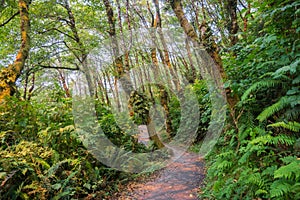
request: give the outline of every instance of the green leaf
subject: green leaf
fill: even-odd
[[[51,186],[54,190],[59,190],[60,189],[62,185],[59,183],[57,183]]]
[[[286,194],[291,190],[291,185],[288,183],[282,180],[278,180],[280,181],[274,181],[276,182],[272,183],[271,187],[270,194],[272,198],[278,197],[282,197]]]
[[[290,130],[294,132],[299,132],[300,130],[300,123],[299,123],[295,121],[291,122],[287,122],[289,123],[282,122],[279,122],[268,125],[268,127],[280,127]]]
[[[281,98],[274,104],[268,107],[261,113],[259,115],[257,118],[259,121],[263,121],[267,119],[269,117],[273,115],[277,112],[289,106],[294,106],[292,105],[300,104],[300,97],[293,95],[295,96],[284,96]]]
[[[6,177],[7,173],[5,172],[0,172],[0,179],[4,179]]]
[[[274,178],[276,179],[281,178],[285,178],[289,180],[294,179],[298,179],[300,176],[300,163],[296,161],[293,162],[285,166],[280,167],[279,169],[274,172]]]
[[[282,84],[281,81],[275,80],[268,80],[266,81],[261,81],[254,84],[248,89],[245,92],[242,96],[241,99],[243,101],[245,101],[251,93],[259,89],[263,88],[267,89],[266,88],[276,87],[275,86]]]

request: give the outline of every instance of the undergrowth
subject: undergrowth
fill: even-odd
[[[213,152],[206,158],[208,168],[205,188],[200,197],[206,199],[300,199],[300,137],[299,133],[300,127],[300,92],[299,88],[300,78],[300,59],[299,24],[297,16],[299,2],[287,1],[275,1],[271,4],[266,3],[268,7],[258,7],[257,13],[262,14],[262,17],[256,19],[257,21],[252,22],[253,26],[249,29],[250,37],[241,41],[232,48],[236,55],[225,55],[225,63],[229,72],[231,86],[240,97],[240,101],[236,107],[236,115],[234,119],[228,119],[226,129],[220,138]],[[263,29],[257,32],[256,23],[263,23]],[[237,121],[237,126],[233,126],[232,120]]]

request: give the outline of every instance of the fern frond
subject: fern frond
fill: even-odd
[[[261,143],[259,144],[264,144],[264,145],[268,143],[272,143],[273,136],[269,135],[262,135],[264,136],[260,136],[255,138],[248,143],[253,145],[258,144]]]
[[[295,60],[295,62],[291,63],[291,64],[280,68],[274,72],[273,77],[276,78],[282,75],[283,74],[288,74],[286,73],[294,74],[296,73],[298,65],[299,65],[300,61],[300,60]]]
[[[285,164],[288,164],[293,162],[298,158],[295,156],[287,156],[279,159]]]
[[[52,166],[48,169],[47,177],[51,177],[57,170],[61,165],[70,161],[70,159],[66,159],[66,160],[61,161]]]
[[[297,180],[300,176],[300,163],[296,161],[292,162],[289,164],[285,166],[280,167],[279,169],[274,172],[274,178],[284,178],[288,180]]]
[[[264,80],[266,81],[261,81],[254,84],[248,89],[245,92],[242,96],[241,99],[241,101],[245,101],[251,93],[262,88],[265,88],[263,89],[274,87],[278,85],[282,84],[282,81],[276,80]]]
[[[283,115],[280,117],[283,119],[289,120],[290,121],[297,120],[300,115],[300,107],[296,107],[288,109],[287,109]]]
[[[300,199],[300,183],[295,183],[292,187],[292,191],[295,195],[295,199]]]
[[[61,190],[62,190],[67,186],[69,182],[79,171],[80,170],[77,170],[73,172],[66,178],[68,179],[65,179],[63,185],[62,184]]]
[[[258,189],[255,193],[255,195],[268,194],[268,192],[267,191],[262,189]]]
[[[270,194],[271,198],[280,197],[282,197],[288,193],[292,188],[292,186],[290,184],[283,180],[278,180],[274,182],[273,182],[271,186],[271,189]]]
[[[274,173],[277,169],[277,166],[273,165],[273,166],[268,167],[264,170],[262,172],[262,176],[272,176],[273,178]]]
[[[269,117],[273,115],[277,112],[291,105],[291,106],[296,104],[298,103],[294,101],[296,100],[297,101],[299,97],[295,97],[297,96],[295,95],[291,96],[285,96],[281,98],[274,104],[268,107],[261,113],[259,115],[257,118],[261,122],[265,120]]]
[[[272,140],[270,140],[269,144],[278,145],[278,144],[282,144],[287,146],[291,146],[295,144],[296,140],[294,137],[283,134],[279,135],[275,137],[272,138]]]
[[[284,128],[290,130],[294,132],[299,132],[300,130],[300,123],[293,121],[294,122],[289,122],[287,123],[283,122],[279,122],[268,125],[268,127],[279,127]]]
[[[46,161],[41,158],[35,157],[34,160],[35,162],[41,164],[45,169],[49,169],[50,167],[50,166]]]
[[[297,77],[293,79],[292,84],[296,84],[300,83],[300,75],[297,76]]]
[[[260,173],[256,173],[252,174],[249,174],[248,179],[245,181],[248,183],[256,185],[261,187],[262,186],[264,185],[264,182],[262,178]]]
[[[251,148],[255,148],[257,150],[260,148],[255,144],[261,144],[265,145],[266,144],[270,144],[274,145],[283,144],[289,146],[294,145],[295,141],[295,138],[284,134],[280,134],[282,135],[275,136],[275,137],[271,135],[265,135],[254,138],[251,142],[250,140],[250,144],[255,145]]]
[[[223,171],[224,170],[230,168],[233,164],[233,162],[232,162],[225,160],[217,166],[218,169]]]

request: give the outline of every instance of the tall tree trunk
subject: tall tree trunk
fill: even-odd
[[[251,10],[251,4],[249,1],[248,4],[247,11],[243,19],[243,25],[244,23],[243,31],[246,32],[248,27],[248,15],[250,14]]]
[[[31,2],[30,0],[19,0],[18,4],[20,16],[20,20],[21,40],[21,45],[16,57],[16,58],[13,64],[9,65],[7,68],[3,68],[0,72],[0,102],[2,102],[6,96],[11,96],[16,92],[16,88],[15,84],[17,79],[18,79],[21,74],[25,64],[25,62],[29,54],[30,46],[30,39],[29,35],[30,29],[29,6]]]
[[[115,37],[116,36],[115,23],[115,19],[113,9],[109,1],[110,0],[103,0],[103,1],[105,5],[109,26],[109,33],[111,37],[112,41],[112,46],[115,57],[115,63],[117,71],[118,77],[116,78],[121,78],[122,75],[122,79],[119,80],[123,82],[121,82],[124,90],[127,95],[130,96],[130,93],[134,91],[131,81],[129,76],[125,74],[122,57],[119,53],[119,46],[118,42]],[[154,142],[156,146],[160,148],[164,146],[163,144],[156,133],[155,129],[153,129],[153,123],[151,123],[151,118],[149,114],[146,117],[147,126],[150,137],[150,139]]]
[[[71,8],[68,0],[67,0],[62,4],[61,4],[66,10],[68,14],[69,22],[68,24],[72,32],[74,41],[75,41],[79,48],[79,54],[66,44],[66,45],[69,49],[74,55],[80,63],[82,65],[78,68],[84,73],[88,86],[89,92],[91,97],[95,96],[95,90],[94,83],[91,71],[88,67],[87,62],[87,58],[88,54],[86,49],[79,36],[76,25],[76,21]]]
[[[232,46],[236,44],[238,40],[237,34],[239,27],[238,28],[237,13],[237,0],[226,0],[225,3],[225,7],[227,14],[229,18],[228,29],[230,35],[229,38]]]
[[[181,2],[181,0],[172,0],[171,3],[172,8],[186,34],[191,38],[193,42],[199,44],[197,45],[201,45],[205,44],[206,49],[211,58],[214,60],[216,69],[218,70],[220,74],[222,79],[225,80],[227,79],[227,76],[224,70],[221,58],[217,50],[217,46],[213,39],[211,37],[207,37],[207,27],[208,29],[206,22],[203,23],[201,29],[202,34],[201,38],[198,37],[193,27],[189,22],[184,14]],[[228,88],[227,87],[226,92],[227,101],[230,111],[232,117],[235,118],[234,109],[235,111],[235,106],[238,101],[238,100],[237,96],[231,94],[232,90]],[[209,42],[206,40],[210,40]]]
[[[148,9],[150,13],[152,16],[152,28],[158,28],[158,32],[163,45],[163,48],[164,56],[161,56],[164,64],[166,68],[165,69],[170,71],[174,79],[178,78],[176,77],[170,62],[169,55],[166,43],[161,28],[161,24],[162,22],[160,12],[159,1],[157,0],[153,0],[155,7],[155,8],[156,13],[155,18],[151,11],[148,3]],[[173,130],[172,129],[172,124],[168,103],[169,103],[168,92],[167,92],[165,87],[160,85],[158,85],[159,90],[160,102],[164,109],[166,118],[165,122],[167,137],[170,138]],[[156,54],[157,54],[156,48],[151,49],[151,54],[153,65],[155,66],[154,73],[156,78],[161,77],[156,74],[160,72],[158,61]],[[174,81],[176,86],[178,85],[177,80],[172,80]],[[157,38],[153,37],[154,43]],[[164,73],[168,76],[169,76],[168,72]]]
[[[69,88],[66,81],[66,78],[62,70],[61,69],[57,69],[59,75],[59,79],[63,88],[65,92],[65,96],[68,98],[72,97],[71,96]]]
[[[103,105],[105,104],[107,105],[105,101],[105,96],[107,95],[106,92],[107,94],[106,88],[103,87],[105,87],[103,83],[103,82],[105,79],[104,75],[102,76],[101,77],[100,72],[98,77],[97,75],[97,85],[98,87],[96,88],[100,90],[100,93],[101,101]]]
[[[32,84],[28,91],[28,95],[27,100],[29,101],[31,99],[33,92],[33,91],[35,87],[35,72],[32,73],[32,77],[31,84]]]

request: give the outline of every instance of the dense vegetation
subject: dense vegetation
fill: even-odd
[[[299,199],[300,186],[299,133],[300,128],[299,115],[300,92],[299,87],[299,47],[299,8],[299,2],[275,1],[271,4],[266,1],[264,5],[256,5],[256,11],[253,15],[261,17],[251,20],[248,33],[241,35],[242,39],[231,48],[232,55],[224,54],[224,61],[230,76],[228,84],[232,86],[240,98],[239,102],[236,107],[236,118],[234,123],[230,121],[231,126],[227,128],[219,141],[215,150],[208,158],[207,186],[203,196],[215,199],[253,199],[257,198],[268,199]]]
[[[165,1],[96,1],[90,0],[66,1],[12,0],[0,2],[0,176],[0,199],[94,199],[108,198],[124,184],[138,176],[156,170],[151,168],[139,174],[118,171],[98,161],[85,146],[79,136],[74,119],[74,93],[78,80],[74,80],[77,73],[82,73],[87,80],[89,93],[93,100],[97,122],[112,143],[130,153],[152,152],[174,138],[182,123],[193,124],[194,117],[182,116],[183,104],[175,91],[188,81],[188,88],[196,95],[200,113],[192,150],[197,150],[207,133],[213,111],[210,96],[211,91],[201,70],[194,65],[187,46],[187,56],[177,55],[165,46],[145,49],[136,48],[114,57],[114,61],[97,70],[88,67],[87,61],[107,39],[129,33],[132,29],[149,28],[182,29],[194,43],[201,44],[215,63],[212,67],[224,81],[228,108],[228,114],[222,133],[213,150],[206,156],[207,172],[204,186],[198,196],[204,199],[300,199],[300,72],[300,2],[289,0],[267,0],[217,1],[213,0]],[[150,145],[146,146],[138,142],[132,122],[138,125],[146,125],[150,133]],[[154,77],[156,82],[160,82],[159,77],[165,77],[169,87],[147,83],[148,77]],[[118,47],[127,44],[113,39],[112,52],[119,52]],[[132,83],[126,88],[119,87],[119,83],[125,80],[127,72]],[[150,128],[154,121],[157,134]],[[129,100],[124,99],[122,92],[127,94]]]

